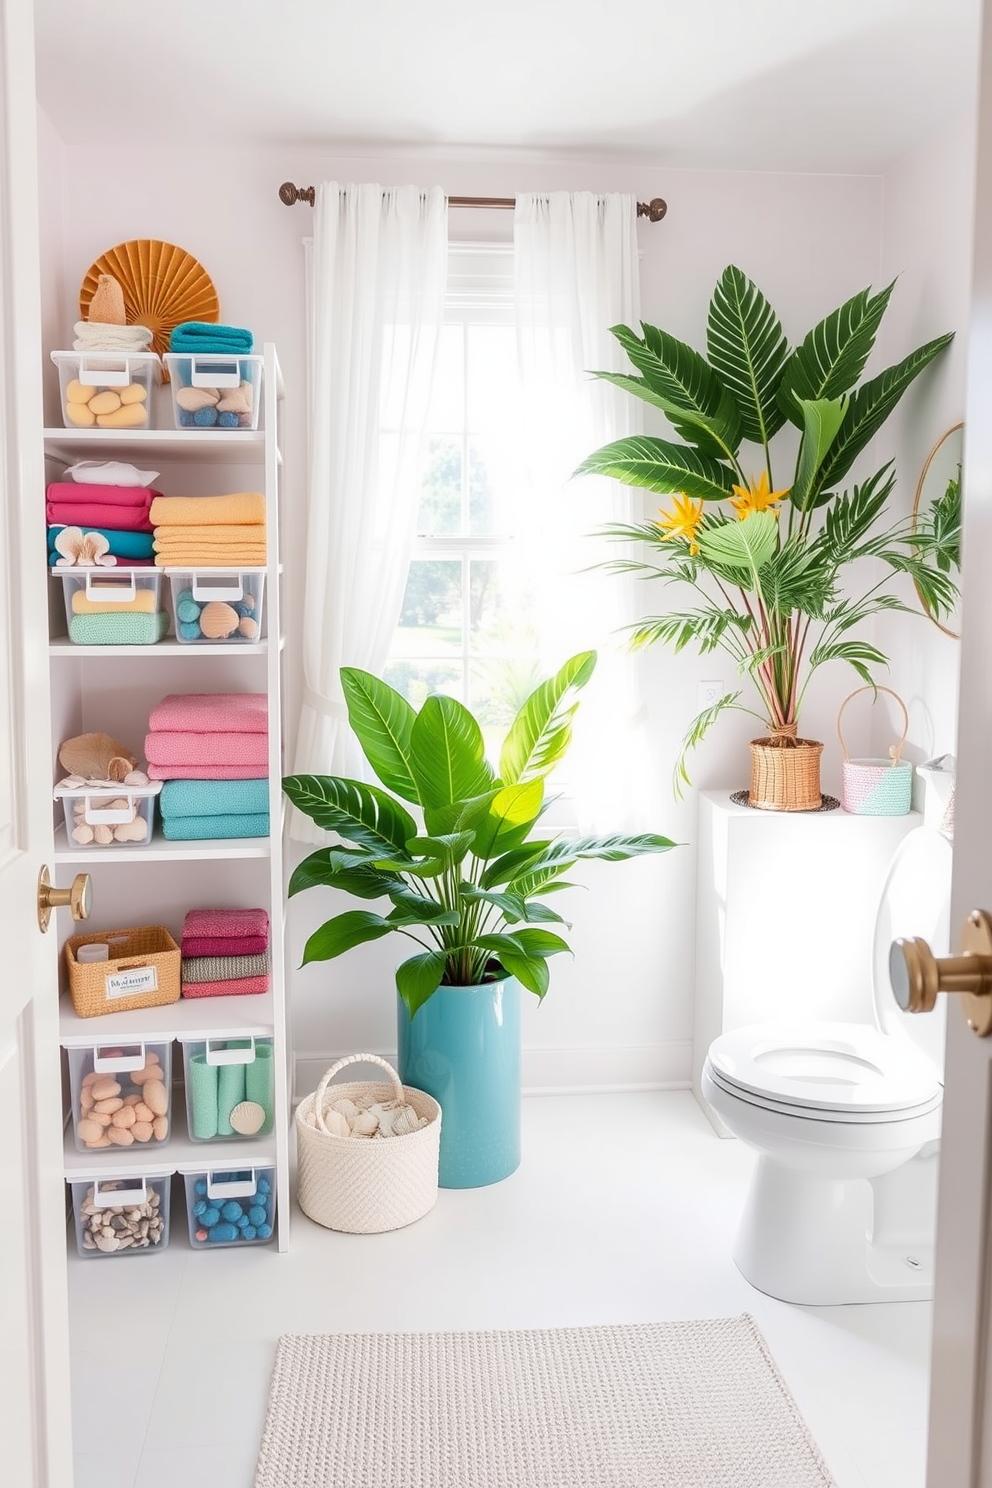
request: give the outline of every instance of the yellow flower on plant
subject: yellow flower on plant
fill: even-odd
[[[656,524],[661,531],[662,541],[680,537],[688,542],[690,554],[694,556],[700,551],[696,538],[697,532],[703,520],[703,503],[701,499],[695,501],[680,492],[674,496],[674,510],[670,512],[662,511]]]
[[[752,477],[747,488],[735,485],[731,488],[735,494],[735,499],[731,499],[731,505],[741,521],[753,513],[772,509],[777,516],[778,502],[788,494],[788,488],[772,492],[769,487],[768,471],[763,471],[757,482]]]

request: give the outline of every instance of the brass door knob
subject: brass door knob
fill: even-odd
[[[48,929],[52,912],[55,908],[69,906],[73,921],[85,920],[89,917],[91,906],[91,879],[89,874],[77,873],[69,889],[60,889],[52,887],[48,867],[44,866],[40,870],[38,884],[38,919],[40,930],[44,933]]]
[[[974,910],[969,915],[960,934],[960,955],[940,958],[935,957],[926,941],[920,938],[896,940],[892,943],[889,960],[890,982],[897,1005],[904,1011],[915,1013],[932,1011],[939,993],[955,993],[961,997],[963,1012],[970,1027],[981,1037],[992,1033],[992,917],[983,910]]]

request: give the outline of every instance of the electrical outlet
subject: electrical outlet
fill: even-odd
[[[713,706],[725,695],[726,689],[722,680],[700,680],[698,684],[698,708],[700,712]]]

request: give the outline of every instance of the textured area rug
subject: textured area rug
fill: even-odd
[[[836,1488],[752,1318],[741,1318],[549,1330],[390,1334],[284,1335],[279,1343],[254,1488]]]

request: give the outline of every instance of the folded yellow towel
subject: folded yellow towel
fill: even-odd
[[[88,597],[85,590],[76,590],[72,596],[72,611],[74,615],[89,614],[133,613],[155,613],[158,609],[155,592],[150,589],[138,589],[133,599],[123,603],[98,598],[101,590],[120,596],[121,590],[119,586],[93,584],[90,589],[90,593],[94,598]]]
[[[184,569],[190,571],[206,568],[228,568],[242,570],[264,568],[268,562],[265,548],[235,548],[223,549],[199,547],[192,543],[187,549],[170,551],[156,554],[155,565],[160,568]]]
[[[261,493],[249,492],[207,497],[155,497],[151,505],[150,520],[154,526],[167,525],[194,527],[212,524],[226,524],[263,525],[265,521],[265,498]]]
[[[187,527],[170,524],[156,527],[153,546],[158,550],[167,545],[214,544],[246,544],[254,546],[264,545],[266,539],[265,526],[240,524]]]

